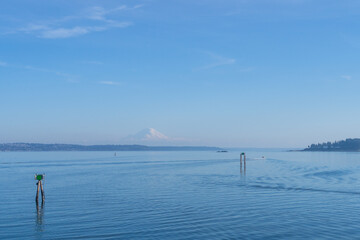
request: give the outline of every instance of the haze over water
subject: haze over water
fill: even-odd
[[[118,152],[116,157],[113,152],[0,152],[0,193],[2,201],[0,208],[0,239],[242,239],[320,239],[354,239],[360,236],[359,224],[360,204],[360,153],[289,152],[270,150],[246,150],[247,158],[246,173],[239,171],[239,150],[226,153],[206,152]],[[46,173],[45,187],[46,201],[45,206],[37,208],[34,200],[36,187],[33,173]]]

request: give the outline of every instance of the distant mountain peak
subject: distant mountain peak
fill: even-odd
[[[169,137],[168,137],[160,132],[153,128],[147,128],[140,131],[134,135],[130,136],[133,140],[144,141],[148,141],[165,140],[169,140]]]
[[[151,146],[168,146],[181,145],[183,146],[188,144],[193,145],[189,141],[185,139],[169,137],[164,134],[153,128],[147,128],[140,131],[133,135],[130,135],[122,139],[122,143],[125,144],[137,144]]]

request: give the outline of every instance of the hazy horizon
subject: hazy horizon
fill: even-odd
[[[1,104],[0,143],[21,142],[91,144],[121,144],[122,139],[143,129],[151,127],[171,138],[192,145],[229,147],[286,148],[305,148],[308,144],[360,137],[358,125],[360,114],[355,111],[360,98],[358,92],[360,71],[358,67],[359,35],[356,23],[360,12],[360,2],[352,0],[341,1],[329,0],[312,1],[302,0],[214,1],[158,1],[154,0],[124,1],[107,0],[51,1],[35,1],[16,0],[3,2],[0,11],[1,24],[0,29],[0,100]]]

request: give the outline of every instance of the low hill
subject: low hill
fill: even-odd
[[[221,148],[215,147],[193,146],[156,146],[134,145],[85,145],[63,144],[52,144],[30,143],[7,143],[3,144],[0,144],[0,151],[216,151],[221,150]]]

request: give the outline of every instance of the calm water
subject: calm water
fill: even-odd
[[[239,172],[239,150],[227,153],[205,152],[118,152],[116,157],[112,152],[68,152],[0,153],[0,239],[307,239],[360,239],[360,153],[312,153],[248,150],[246,172]],[[34,177],[35,172],[46,173],[45,188],[46,204],[37,208],[34,200],[36,187]],[[260,156],[265,156],[267,160],[262,160]]]

